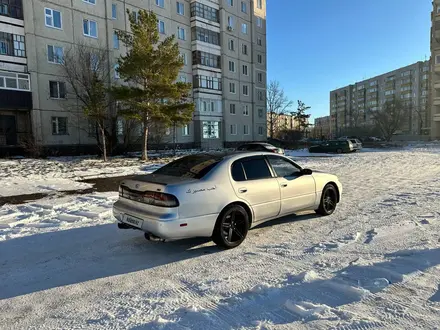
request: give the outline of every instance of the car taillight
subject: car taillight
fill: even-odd
[[[127,199],[146,204],[161,207],[166,207],[170,208],[173,207],[177,207],[180,205],[178,199],[173,195],[164,193],[149,191],[142,192],[133,190],[123,186],[119,186],[119,196]]]
[[[143,197],[143,203],[161,207],[178,207],[179,203],[176,197],[172,195],[164,193],[146,191],[148,192],[144,192]]]

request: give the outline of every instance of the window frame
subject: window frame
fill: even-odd
[[[53,116],[51,117],[52,135],[69,135],[68,130],[68,117]],[[60,133],[59,126],[59,118],[63,118],[66,120],[65,131],[66,132]],[[54,121],[56,121],[56,126],[57,128],[55,133],[53,128]]]
[[[60,10],[56,10],[48,7],[44,7],[45,26],[51,28],[61,30],[63,29],[62,17],[62,13]],[[60,15],[60,27],[56,27],[55,24],[54,16],[54,12],[58,12]],[[52,20],[52,25],[48,25],[47,22],[47,17],[50,16]],[[51,14],[49,15],[45,12],[48,10],[52,11],[51,12]]]
[[[162,20],[158,20],[158,30],[159,34],[165,35],[166,33],[165,22]],[[163,33],[161,30],[161,26],[163,26]]]
[[[190,133],[189,124],[187,124],[183,126],[182,129],[182,136],[190,136]]]
[[[160,7],[161,8],[165,8],[165,1],[163,0],[156,0],[155,2],[156,6]]]
[[[184,16],[185,14],[185,6],[183,2],[177,1],[176,2],[176,11],[178,15]],[[179,9],[182,9],[182,12],[179,11]]]
[[[244,182],[251,181],[249,182],[263,180],[274,179],[275,177],[271,167],[266,157],[264,156],[247,156],[249,157],[244,157],[236,160],[232,163],[229,170],[229,174],[231,178],[234,182]],[[254,160],[260,160],[260,159],[264,160],[270,175],[269,177],[258,178],[254,179],[248,179],[243,163],[248,162]],[[239,181],[235,180],[232,174],[232,172],[233,166],[237,163],[239,163],[243,173],[244,179],[243,181]]]
[[[61,65],[62,65],[62,61],[64,58],[64,47],[60,46],[50,45],[48,43],[46,50],[47,48],[47,59],[48,63],[52,64]],[[62,55],[61,62],[59,61],[57,61],[58,56],[56,54],[55,48],[61,49]],[[54,61],[50,61],[49,56],[49,47],[52,47],[52,52],[54,57]]]
[[[275,178],[285,178],[296,177],[301,176],[301,172],[302,168],[299,165],[292,161],[288,159],[278,155],[268,155],[270,156],[265,156],[272,172]],[[279,176],[276,171],[271,162],[270,163],[270,159],[278,159],[286,162],[293,166],[294,168],[298,170],[298,171],[291,175],[287,176]]]
[[[247,35],[248,33],[248,25],[246,23],[242,23],[241,26],[241,31],[242,33]]]
[[[230,135],[236,136],[237,134],[237,124],[231,124],[230,127]],[[235,133],[233,133],[234,129],[233,131],[233,127],[235,127]]]
[[[92,5],[96,5],[96,0],[82,0],[82,2]],[[92,1],[94,2],[91,2]]]
[[[112,3],[112,19],[115,20],[117,19],[117,5],[116,3]]]
[[[185,28],[178,26],[177,29],[177,36],[178,40],[180,40],[185,41],[186,39],[186,33]],[[180,31],[181,32],[183,32],[182,37],[181,39]]]
[[[241,12],[243,13],[247,13],[247,3],[245,1],[241,1]]]
[[[98,23],[95,21],[91,19],[84,18],[83,21],[83,36],[95,39],[98,39]],[[92,29],[91,28],[91,22],[95,23],[96,36],[94,36],[91,34],[90,33]],[[84,25],[87,20],[88,35],[84,30]]]
[[[49,80],[49,98],[55,100],[66,100],[67,98],[66,82],[54,80]],[[51,83],[56,83],[57,89],[57,97],[53,97],[51,94]],[[64,85],[64,97],[61,96],[60,87],[61,84]]]

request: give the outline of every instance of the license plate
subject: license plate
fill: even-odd
[[[126,215],[124,219],[123,218],[123,222],[129,224],[138,228],[142,228],[143,222],[143,220],[127,215]]]

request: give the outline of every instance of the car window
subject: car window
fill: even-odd
[[[245,176],[241,161],[237,161],[232,164],[231,171],[232,177],[234,181],[246,181],[246,176]]]
[[[270,170],[265,159],[261,157],[257,158],[254,158],[242,160],[242,164],[245,172],[246,178],[248,180],[255,180],[268,178],[272,177]]]
[[[357,140],[353,139],[349,141],[353,142],[351,143],[357,143]]]
[[[300,173],[300,169],[295,166],[290,162],[280,157],[273,156],[269,156],[268,158],[271,165],[275,172],[278,177],[286,177],[298,175]]]
[[[176,177],[200,179],[204,177],[208,173],[221,161],[222,157],[217,157],[212,155],[206,154],[200,154],[198,155],[192,155],[183,157],[168,164],[160,168],[152,173],[159,175],[164,175]]]

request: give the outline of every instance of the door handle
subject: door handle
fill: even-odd
[[[241,188],[237,191],[239,191],[239,193],[246,193],[247,192],[247,188]]]
[[[283,188],[288,186],[288,184],[286,183],[282,183],[281,186]]]

